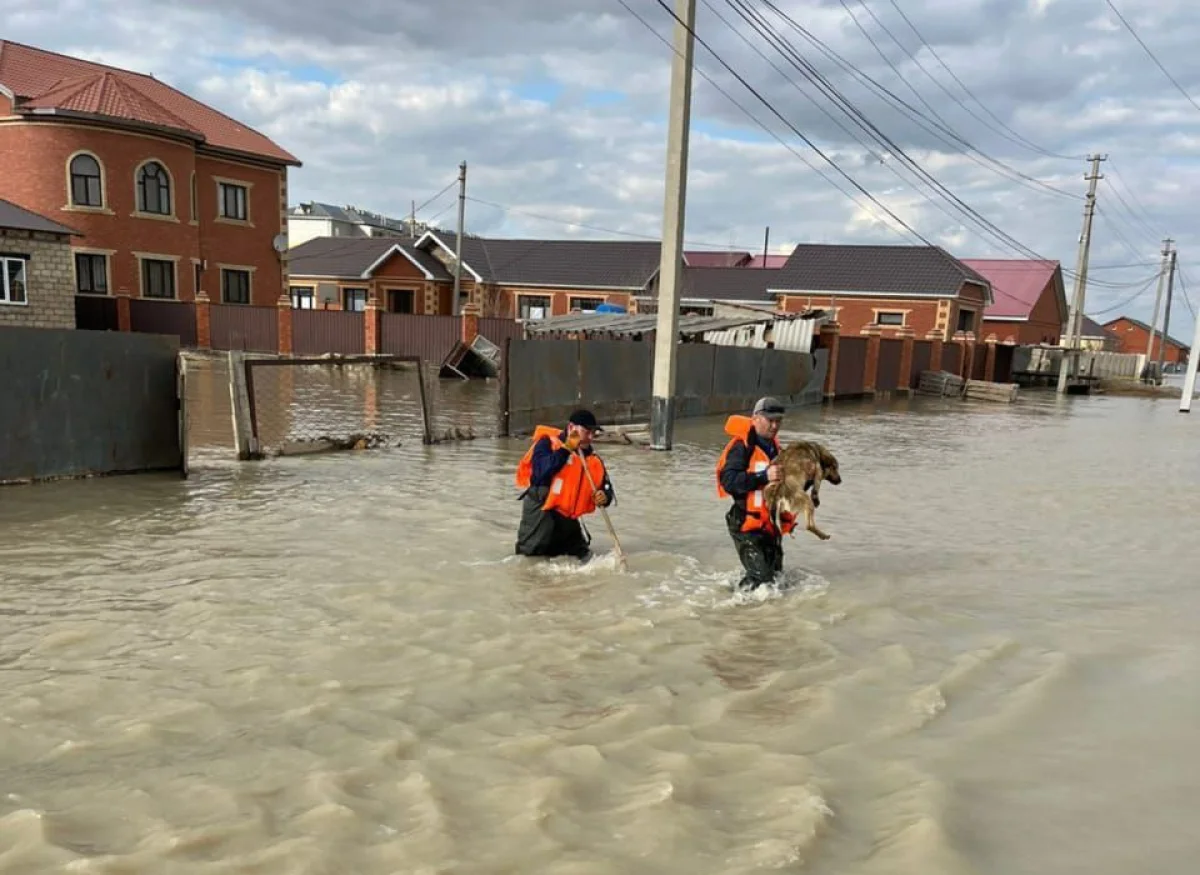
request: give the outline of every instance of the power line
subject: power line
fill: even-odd
[[[867,212],[875,214],[878,219],[878,214],[840,186],[747,109],[698,66],[694,66],[694,70],[754,123],[830,185]],[[779,116],[789,128],[840,173],[898,224],[908,230],[910,234],[928,245],[933,245],[892,213],[839,168],[786,120]],[[617,0],[631,15],[674,53],[679,54],[670,41],[660,35],[646,19],[637,12],[624,0]],[[885,227],[898,236],[904,237],[898,229],[885,222]],[[709,48],[710,53],[716,54]],[[748,90],[754,91],[747,85]]]
[[[795,58],[787,57],[812,82],[817,85],[866,131],[875,139],[888,147],[890,151],[952,203],[956,204],[960,210],[1001,243],[1016,251],[1039,260],[1045,259],[985,218],[911,158],[907,153],[876,126],[814,67],[791,48]],[[664,0],[656,1],[679,21]],[[730,6],[742,6],[743,0],[725,0]],[[783,16],[769,0],[764,0],[765,4]],[[696,38],[711,52],[714,51],[697,36]],[[725,64],[745,85],[745,80]],[[933,199],[923,195],[930,203],[937,204]],[[755,92],[763,102],[768,102]]]
[[[969,97],[979,104],[982,109],[1014,136],[1006,138],[1048,157],[1070,160],[1082,160],[1082,156],[1068,156],[1052,152],[1030,141],[1011,128],[990,110],[960,79],[933,48],[898,4],[895,0],[890,0],[891,4],[924,46]],[[988,124],[968,108],[965,103],[956,97],[930,74],[926,70],[926,75],[965,110],[982,123]],[[918,66],[924,71],[924,67],[909,53]]]
[[[1158,277],[1154,276],[1149,279],[1134,295],[1124,300],[1113,306],[1103,310],[1095,311],[1090,315],[1091,317],[1103,315],[1118,309],[1122,309],[1132,303],[1143,295],[1157,281]]]
[[[1189,102],[1199,111],[1200,106],[1165,68],[1153,52],[1141,38],[1111,0],[1106,0],[1107,5],[1111,8],[1123,25],[1141,46],[1146,53],[1150,57],[1163,73]]]
[[[458,185],[458,180],[456,179],[443,189],[419,206],[415,208],[414,212],[419,212],[423,210],[428,206],[437,200],[453,188]]]
[[[1118,199],[1129,211],[1134,221],[1140,223],[1155,243],[1169,235],[1161,234],[1161,229],[1155,226],[1149,212],[1137,197],[1132,187],[1116,167],[1110,164],[1109,169],[1113,179],[1119,181],[1127,196],[1140,210],[1140,217],[1133,209],[1117,189],[1115,183],[1109,181],[1109,186]]]

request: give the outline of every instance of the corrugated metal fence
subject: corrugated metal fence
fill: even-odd
[[[195,346],[197,337],[195,311],[194,306],[176,301],[165,301],[136,298],[130,300],[130,327],[133,332],[168,335],[173,335],[179,338],[180,347]]]
[[[278,349],[278,308],[215,304],[210,306],[211,343],[214,349],[275,353]]]
[[[407,314],[381,313],[380,344],[381,352],[392,355],[415,355],[430,363],[439,365],[454,347],[461,335],[461,319],[453,316],[428,316]]]
[[[292,312],[293,338],[293,350],[296,355],[320,355],[326,353],[353,355],[363,354],[365,349],[364,316],[362,312],[306,310],[296,310]]]

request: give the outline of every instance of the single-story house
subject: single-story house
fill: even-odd
[[[1060,263],[1052,260],[986,259],[961,259],[962,263],[991,282],[995,301],[984,310],[982,333],[984,339],[994,335],[997,340],[1024,345],[1057,344],[1069,311]]]
[[[364,309],[370,292],[375,292],[381,308],[389,312],[434,315],[450,313],[454,278],[440,261],[414,245],[412,240],[382,237],[376,238],[318,237],[292,248],[288,254],[289,284],[293,307],[300,309],[336,309],[358,311]]]
[[[858,334],[868,326],[879,326],[884,336],[910,328],[918,338],[936,336],[946,340],[963,331],[981,338],[983,311],[994,303],[992,286],[989,280],[938,246],[802,244],[796,247],[783,268],[769,272],[768,292],[783,311],[794,312],[820,308],[835,312],[843,334]]]
[[[1117,337],[1120,353],[1146,354],[1151,329],[1148,324],[1128,316],[1121,316],[1104,323],[1102,328]],[[1172,337],[1167,337],[1164,362],[1168,364],[1186,364],[1191,347]],[[1150,358],[1156,362],[1162,342],[1160,330],[1156,330],[1154,343]]]
[[[48,328],[75,328],[75,270],[70,240],[79,233],[57,222],[0,198],[0,325]]]
[[[774,298],[767,291],[773,271],[755,270],[744,267],[698,267],[688,266],[683,269],[680,299],[681,314],[713,315],[720,304],[769,310],[775,310]],[[639,313],[657,312],[658,276],[657,270],[643,293],[635,297],[634,304]]]
[[[1120,351],[1120,339],[1112,332],[1108,330],[1094,320],[1085,315],[1081,321],[1081,331],[1079,342],[1081,348],[1095,351],[1116,352]],[[1066,319],[1064,319],[1063,331],[1059,341],[1060,345],[1066,345]]]
[[[576,311],[589,312],[606,303],[629,309],[634,296],[642,293],[660,265],[660,244],[652,241],[504,239],[464,236],[462,251],[464,304],[467,298],[467,278],[471,281],[470,301],[481,306],[484,315],[506,318],[533,319]],[[453,270],[456,235],[430,231],[422,235],[413,245]]]

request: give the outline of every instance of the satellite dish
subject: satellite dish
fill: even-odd
[[[273,238],[272,245],[276,252],[283,253],[287,248],[287,236],[283,233],[279,233]]]

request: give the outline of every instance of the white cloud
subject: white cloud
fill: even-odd
[[[469,196],[511,207],[511,213],[471,201],[467,220],[477,232],[537,236],[597,235],[569,222],[655,236],[661,223],[669,49],[614,0],[439,0],[366,0],[333,6],[316,0],[210,0],[202,5],[175,0],[8,0],[4,37],[153,73],[271,135],[305,162],[291,177],[292,195],[401,215],[453,181],[460,159],[469,161]],[[840,0],[771,0],[776,7],[881,85],[1005,165],[1075,195],[1067,199],[1011,180],[885,103],[823,55],[795,29],[768,13],[771,24],[917,163],[978,212],[1033,250],[1074,267],[1084,188],[1085,153],[1108,153],[1092,255],[1095,265],[1156,261],[1162,234],[1176,238],[1183,263],[1200,281],[1200,223],[1192,207],[1200,192],[1200,113],[1179,95],[1105,6],[1092,0],[866,0],[846,0],[857,26]],[[896,223],[868,201],[698,46],[696,64],[789,146],[769,138],[701,76],[696,76],[687,233],[688,240],[759,250],[766,225],[776,252],[804,240],[901,242]],[[700,35],[782,114],[908,225],[962,256],[1014,255],[922,183],[919,192],[894,147],[875,144],[785,58],[749,29],[725,0],[700,0]],[[1128,0],[1118,4],[1175,77],[1200,100],[1200,9],[1187,0]],[[1130,290],[1107,287],[1149,276],[1152,268],[1095,271],[1091,311],[1128,298]],[[665,37],[672,23],[654,0],[627,0]],[[986,110],[967,96],[896,10],[902,9]],[[785,73],[784,77],[715,18],[714,7]],[[453,223],[453,191],[424,211]],[[1191,320],[1181,306],[1171,320],[1179,334],[1190,333]],[[1146,295],[1130,309],[1147,319],[1153,301]],[[836,185],[806,167],[790,146]],[[836,125],[803,94],[840,119]]]

